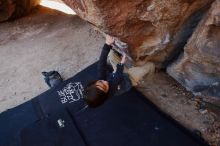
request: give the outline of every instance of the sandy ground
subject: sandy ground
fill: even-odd
[[[83,69],[97,60],[102,46],[104,42],[104,38],[96,32],[93,29],[89,24],[82,20],[77,16],[69,15],[53,10],[41,7],[39,7],[27,16],[12,22],[2,23],[0,25],[0,80],[0,112],[1,112],[20,104],[34,97],[47,90],[48,88],[43,79],[41,72],[44,71],[56,70],[60,72],[64,79],[68,79]]]
[[[219,109],[211,109],[208,103],[204,103],[201,98],[195,96],[178,83],[171,77],[163,71],[158,72],[153,74],[145,77],[143,81],[142,80],[140,85],[136,88],[143,93],[146,97],[148,99],[162,111],[171,117],[175,120],[180,124],[195,134],[197,133],[197,136],[199,136],[198,133],[200,133],[202,138],[206,140],[211,146],[220,146],[220,124],[219,113]]]

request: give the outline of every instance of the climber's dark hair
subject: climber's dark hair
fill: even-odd
[[[99,106],[104,103],[108,96],[108,93],[106,93],[98,88],[96,86],[96,82],[99,80],[95,80],[90,82],[89,82],[86,87],[85,90],[85,94],[84,92],[85,97],[84,99],[89,107],[94,108]]]

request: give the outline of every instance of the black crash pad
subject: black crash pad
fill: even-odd
[[[24,146],[86,146],[80,134],[71,118],[65,110],[58,110],[57,112],[53,113],[52,112],[49,116],[42,119],[29,125],[23,129],[20,135],[21,141],[21,145]]]
[[[93,80],[97,78],[97,63],[95,63],[60,85],[47,91],[24,104],[0,114],[0,146],[20,146],[21,144],[24,146],[40,145],[51,146],[122,146],[163,146],[201,146],[206,145],[202,140],[198,139],[188,131],[160,111],[143,96],[143,95],[133,88],[128,92],[122,95],[113,97],[101,106],[95,109],[84,108],[85,104],[83,100],[83,88],[88,81]],[[62,121],[60,126],[59,121]]]
[[[16,107],[12,109],[7,110],[7,111],[0,114],[0,146],[20,146],[20,132],[23,128],[36,121],[39,119],[37,115],[36,113],[35,115],[35,110],[33,106],[32,102],[27,102],[23,104]]]

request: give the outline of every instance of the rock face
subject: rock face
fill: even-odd
[[[191,33],[193,28],[198,20],[205,10],[206,10],[213,0],[143,0],[137,0],[133,1],[123,0],[110,0],[112,1],[104,0],[63,0],[66,4],[73,8],[76,13],[82,18],[88,21],[99,28],[103,31],[110,34],[116,36],[129,45],[129,51],[136,64],[139,65],[146,63],[148,61],[152,61],[156,63],[157,67],[163,67],[165,61],[169,60],[171,55],[176,52],[174,50],[178,49],[180,44],[184,43]]]
[[[185,47],[184,52],[178,60],[167,68],[168,73],[183,85],[195,93],[199,95],[203,95],[207,97],[218,97],[215,99],[220,99],[220,1],[217,0],[212,6],[208,13],[201,22],[189,41]]]
[[[0,22],[5,21],[11,19],[17,18],[22,16],[28,13],[34,6],[38,5],[40,0],[1,0],[0,3]]]

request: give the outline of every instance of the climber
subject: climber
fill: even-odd
[[[115,70],[113,70],[113,67],[107,63],[107,61],[108,55],[110,51],[115,52],[112,50],[112,46],[114,42],[115,38],[109,35],[106,35],[106,41],[102,49],[102,51],[99,59],[98,68],[98,80],[93,81],[89,83],[86,87],[85,92],[85,100],[87,103],[89,107],[96,107],[102,104],[110,97],[117,95],[119,95],[129,90],[132,86],[127,74],[123,73],[124,68],[124,64],[126,60],[126,55],[124,52],[122,55],[121,61],[117,64]]]

